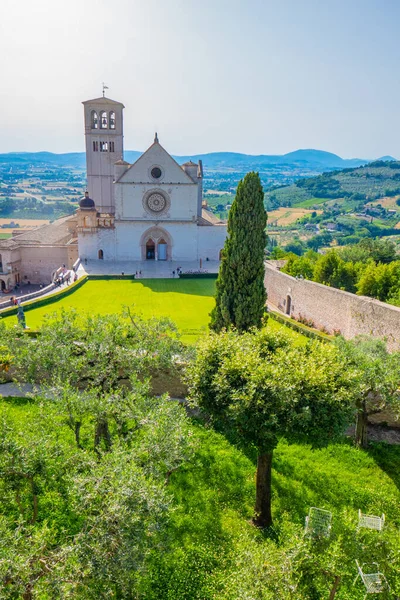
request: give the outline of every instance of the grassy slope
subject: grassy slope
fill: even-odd
[[[166,548],[151,558],[148,573],[143,582],[143,598],[151,600],[276,600],[290,597],[267,592],[271,583],[267,578],[257,593],[252,586],[263,579],[275,560],[273,552],[283,548],[290,549],[291,536],[301,543],[304,518],[310,506],[318,506],[333,511],[333,525],[331,539],[310,545],[311,566],[318,562],[343,577],[337,596],[338,600],[360,600],[365,595],[360,581],[353,587],[356,557],[363,562],[377,561],[390,580],[393,592],[400,592],[399,568],[400,486],[400,448],[383,445],[372,446],[368,453],[355,449],[347,441],[314,451],[307,447],[280,443],[275,453],[273,476],[273,511],[275,522],[275,536],[270,540],[251,526],[250,520],[253,513],[255,461],[253,456],[244,453],[219,434],[200,424],[192,423],[197,446],[195,458],[171,475],[169,489],[175,500],[175,509],[169,529],[169,540]],[[0,401],[0,412],[5,411],[22,429],[33,426],[40,409],[36,405],[19,400]],[[307,575],[307,564],[303,573],[304,585],[291,598],[295,600],[315,600],[328,597],[332,580],[317,572],[315,579]],[[386,513],[387,527],[383,534],[362,530],[357,534],[357,509],[374,514]],[[239,592],[236,582],[242,579],[248,593]],[[72,435],[65,427],[65,442],[73,444]],[[263,552],[260,565],[255,559]],[[87,444],[91,444],[91,437],[87,436]]]
[[[103,314],[121,312],[124,306],[131,306],[145,317],[158,316],[166,316],[176,323],[182,334],[182,340],[187,343],[194,342],[198,336],[207,331],[209,319],[209,314],[214,305],[215,280],[209,279],[190,279],[186,280],[162,279],[149,279],[138,281],[127,280],[89,281],[72,294],[53,303],[30,311],[26,313],[27,325],[32,329],[39,328],[44,316],[54,312],[73,307],[82,312],[90,312]],[[6,318],[6,322],[14,324],[17,320],[15,316]],[[283,326],[271,320],[270,327],[276,329]],[[291,332],[300,341],[304,336]]]
[[[400,169],[394,169],[387,166],[374,166],[369,165],[364,167],[360,167],[354,170],[346,171],[339,171],[328,174],[333,179],[339,181],[342,190],[351,194],[358,193],[366,194],[368,196],[378,194],[383,198],[386,194],[386,190],[392,190],[400,188],[400,180],[395,177],[400,173]],[[314,199],[314,194],[305,187],[297,187],[295,184],[270,191],[267,195],[272,194],[282,202],[289,201],[293,206],[307,208],[325,200],[324,198]],[[326,174],[321,176],[305,179],[305,183],[309,182],[313,186],[319,181],[326,180]],[[337,202],[343,202],[339,198]]]

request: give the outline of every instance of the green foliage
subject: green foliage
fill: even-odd
[[[49,395],[31,402],[0,403],[0,498],[3,516],[0,522],[0,580],[4,583],[1,598],[28,597],[29,593],[41,598],[133,598],[149,554],[165,547],[165,528],[171,514],[172,498],[166,486],[172,473],[192,457],[194,445],[192,433],[183,407],[167,398],[151,398],[143,387],[129,393],[121,390],[103,398],[83,394],[84,409],[64,405],[72,391],[54,387]],[[111,445],[107,452],[92,450],[90,430],[105,406],[109,406]],[[68,423],[71,414],[76,418],[78,409],[82,421],[81,445],[76,445]]]
[[[265,307],[266,297],[264,282],[264,251],[266,244],[266,214],[263,203],[264,195],[258,173],[247,173],[245,178],[239,183],[236,196],[229,213],[228,228],[228,236],[223,251],[219,275],[216,284],[216,305],[211,314],[211,320],[210,327],[216,331],[233,326],[240,331],[245,331],[254,326],[261,327]]]
[[[331,250],[319,258],[315,265],[314,272],[314,281],[351,292],[355,292],[358,273],[357,265],[344,261],[335,250]]]
[[[358,336],[352,340],[346,341],[342,337],[338,337],[335,342],[346,362],[352,365],[357,374],[354,387],[357,411],[356,443],[367,447],[367,422],[368,416],[386,409],[390,408],[393,415],[400,417],[400,394],[399,390],[400,372],[400,352],[389,353],[385,342],[366,336]]]
[[[260,332],[241,335],[231,331],[212,335],[200,343],[195,362],[188,367],[188,383],[191,396],[210,417],[215,425],[230,435],[246,448],[255,448],[259,459],[257,479],[256,522],[263,526],[271,526],[269,478],[267,472],[261,472],[260,457],[269,454],[269,464],[279,439],[283,437],[291,441],[311,443],[316,446],[325,444],[341,434],[351,414],[352,389],[353,375],[351,369],[346,370],[336,347],[313,341],[306,346],[294,346],[292,339],[282,334],[276,335],[265,329]],[[267,482],[259,486],[259,480]]]
[[[355,245],[340,249],[332,249],[321,255],[308,252],[304,257],[290,256],[282,270],[286,273],[295,277],[301,277],[353,293],[368,296],[400,306],[400,261],[396,260],[396,253],[394,243],[387,240],[378,240],[367,239]]]
[[[371,261],[366,267],[361,276],[357,284],[357,290],[360,295],[370,296],[382,301],[394,300],[398,294],[400,289],[400,261],[396,261],[388,264],[376,264]]]

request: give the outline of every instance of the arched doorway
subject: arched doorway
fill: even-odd
[[[140,240],[141,254],[142,260],[158,260],[167,261],[172,260],[172,238],[166,229],[157,226],[153,226],[145,231],[142,235]]]
[[[291,310],[291,306],[292,302],[291,297],[290,295],[287,295],[286,302],[286,314],[290,316]]]
[[[155,242],[150,238],[146,243],[146,260],[154,260],[155,258]]]
[[[103,260],[104,258],[104,253],[102,249],[99,249],[98,254],[98,259]]]
[[[167,242],[163,239],[165,238],[161,238],[158,243],[158,249],[157,247],[158,253],[158,260],[162,260],[163,261],[167,260]]]
[[[5,281],[1,279],[0,280],[0,288],[2,292],[5,291],[6,287]]]

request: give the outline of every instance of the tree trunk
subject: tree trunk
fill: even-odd
[[[78,448],[82,450],[82,446],[80,442],[80,432],[82,423],[80,421],[76,421],[74,425],[74,431],[76,443]]]
[[[355,437],[355,444],[360,447],[366,448],[368,444],[367,430],[368,422],[368,416],[366,404],[365,399],[359,403],[358,408],[356,424]]]
[[[339,576],[335,576],[334,584],[332,588],[330,593],[329,600],[334,600],[335,596],[339,586],[341,579],[341,577]]]
[[[255,516],[252,522],[257,526],[263,528],[270,527],[272,524],[271,501],[271,474],[273,455],[273,451],[267,453],[259,454],[257,460],[256,491],[256,495]]]
[[[111,446],[111,438],[108,426],[108,421],[103,419],[97,421],[96,426],[95,432],[94,447],[96,451],[102,439],[104,440],[106,450],[110,450]]]

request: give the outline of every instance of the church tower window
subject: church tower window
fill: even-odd
[[[115,112],[113,111],[112,110],[109,114],[109,119],[110,129],[115,129]]]
[[[98,115],[96,111],[94,109],[91,113],[91,128],[93,129],[97,129],[98,127]]]
[[[108,142],[106,142],[100,141],[100,152],[108,152]]]
[[[103,129],[107,129],[108,127],[108,116],[106,111],[102,111],[100,117],[100,128]]]
[[[93,151],[96,152],[99,150],[99,145],[98,141],[93,141]]]
[[[114,152],[115,150],[115,145],[114,141],[111,141],[110,144],[110,152]]]

